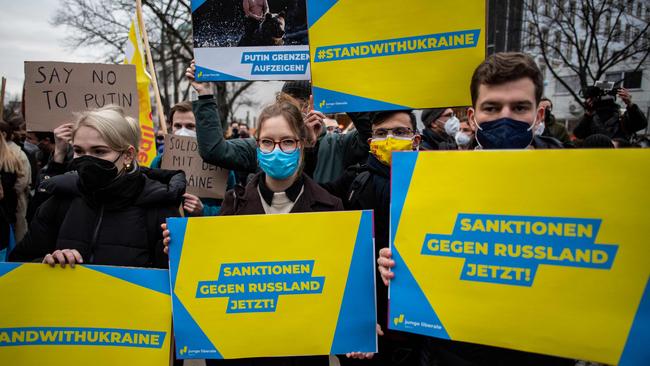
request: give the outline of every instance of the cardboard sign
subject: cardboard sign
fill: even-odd
[[[187,192],[201,198],[212,198],[223,199],[224,197],[229,171],[204,162],[200,156],[198,150],[198,146],[196,138],[166,134],[165,139],[164,152],[162,159],[161,168],[172,170],[182,170],[185,172],[187,181]]]
[[[171,310],[168,271],[164,270],[99,266],[51,267],[41,264],[0,263],[0,315],[0,365],[32,365],[73,366],[92,365],[105,366],[129,363],[154,366],[168,364],[171,339]]]
[[[393,155],[392,180],[391,235],[395,277],[390,286],[390,328],[441,338],[611,364],[632,365],[647,364],[650,359],[649,345],[650,291],[648,281],[650,273],[650,247],[647,243],[650,199],[644,192],[650,179],[650,170],[638,168],[650,166],[650,149],[612,150],[470,151],[399,153]],[[540,188],[540,182],[552,182],[557,189]],[[436,190],[430,189],[435,180]]]
[[[307,18],[305,0],[292,1],[289,5],[285,0],[208,1],[204,0],[191,0],[194,49],[194,56],[196,60],[196,77],[198,81],[286,80],[310,80],[309,49],[307,31]]]
[[[298,214],[234,216],[168,219],[170,234],[170,270],[173,295],[174,327],[177,357],[227,359],[239,358],[338,354],[350,352],[376,352],[375,271],[371,211],[348,211]],[[337,223],[336,231],[323,223]]]
[[[437,0],[433,1],[411,0],[402,1],[388,0],[307,0],[313,92],[316,109],[326,113],[427,108],[471,105],[469,85],[474,70],[485,58],[486,0]]]
[[[136,81],[136,70],[134,65],[89,64],[79,63],[47,62],[35,62],[25,61],[25,116],[28,130],[35,131],[51,131],[63,123],[73,122],[75,118],[74,113],[113,104],[122,107],[127,115],[139,119],[139,102]]]

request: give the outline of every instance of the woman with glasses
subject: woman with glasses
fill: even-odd
[[[222,215],[263,214],[272,214],[297,212],[335,211],[344,209],[341,200],[331,195],[302,172],[304,157],[304,147],[307,136],[307,130],[300,111],[293,103],[279,102],[264,108],[259,117],[259,125],[256,131],[257,149],[257,160],[262,171],[256,174],[245,189],[232,190],[227,193],[222,208]]]
[[[260,115],[255,137],[257,142],[257,160],[262,171],[256,174],[244,189],[240,186],[226,193],[220,215],[241,215],[297,213],[344,210],[340,199],[329,194],[302,171],[304,160],[304,148],[307,137],[307,130],[300,110],[295,104],[288,102],[278,102],[263,109]],[[206,360],[206,365],[269,366],[308,366],[329,365],[329,357],[325,356],[261,358],[233,360]],[[165,252],[170,242],[169,232],[163,224]]]

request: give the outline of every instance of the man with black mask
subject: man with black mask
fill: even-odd
[[[589,136],[595,134],[602,134],[606,135],[612,139],[617,138],[621,138],[630,141],[637,131],[646,128],[648,124],[645,116],[637,105],[633,103],[629,91],[623,88],[618,89],[617,95],[627,107],[625,112],[622,116],[619,111],[619,106],[613,96],[593,96],[594,87],[586,91],[587,97],[585,101],[585,113],[578,125],[573,131],[575,136],[580,139],[585,139]]]

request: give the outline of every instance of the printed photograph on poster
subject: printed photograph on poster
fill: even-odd
[[[309,80],[309,49],[308,44],[306,6],[305,0],[245,0],[241,1],[223,0],[192,0],[192,16],[195,58],[197,62],[197,79],[201,81],[272,80]]]

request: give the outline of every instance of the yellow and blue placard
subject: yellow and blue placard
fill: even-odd
[[[51,365],[105,365],[130,364],[159,366],[169,363],[171,335],[171,305],[169,293],[169,276],[167,270],[98,266],[54,267],[43,264],[0,263],[0,338],[0,364],[16,366]]]
[[[223,359],[337,354],[351,352],[376,352],[374,258],[372,227],[372,210],[278,215],[227,216],[208,218],[169,218],[168,225],[171,234],[170,253],[170,268],[177,358],[206,358]]]
[[[482,151],[418,152],[394,154],[392,173],[391,244],[396,265],[390,287],[390,328],[436,337],[611,364],[630,365],[649,364],[650,322],[650,248],[647,244],[650,197],[644,193],[650,180],[650,149],[613,150]]]
[[[417,0],[396,1],[392,0],[307,0],[311,68],[314,100],[316,108],[326,113],[406,109],[471,105],[468,87],[473,71],[485,58],[486,0],[468,0],[464,1],[444,0],[429,1]]]

